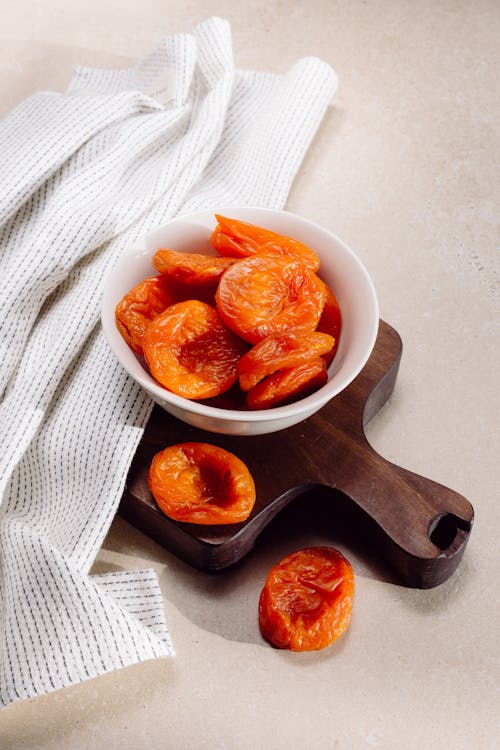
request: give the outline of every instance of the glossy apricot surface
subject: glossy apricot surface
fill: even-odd
[[[326,333],[295,331],[283,331],[285,332],[270,335],[250,349],[238,362],[239,383],[242,391],[248,391],[265,377],[279,370],[297,366],[317,357],[328,353],[334,347],[335,339]]]
[[[275,232],[246,222],[216,214],[218,223],[211,237],[211,243],[221,256],[240,257],[247,257],[264,251],[282,255],[291,255],[296,257],[312,270],[317,271],[320,265],[319,257],[311,248],[293,238]]]
[[[273,408],[291,403],[312,393],[327,383],[328,375],[326,363],[319,355],[297,366],[280,370],[265,378],[247,392],[247,407],[252,410]]]
[[[246,465],[235,455],[217,446],[205,443],[188,442],[169,446],[155,455],[150,466],[148,479],[151,492],[161,510],[168,516],[174,520],[205,525],[239,523],[247,519],[253,508],[256,496],[254,481]]]
[[[247,341],[254,344],[271,334],[281,332],[289,329],[313,331],[319,322],[326,298],[325,285],[315,274],[300,261],[289,256],[263,255],[255,255],[234,263],[223,275],[219,283],[216,294],[216,305],[222,319],[234,332]]]
[[[147,328],[153,319],[175,301],[171,291],[165,280],[158,276],[154,276],[145,279],[124,295],[116,307],[115,312],[115,317],[117,328],[128,345],[138,354],[143,354],[142,341]]]
[[[160,384],[177,395],[196,400],[209,398],[220,394],[229,389],[237,380],[237,363],[246,348],[244,343],[231,332],[221,320],[215,308],[198,300],[186,300],[169,307],[149,325],[143,339],[144,355],[152,375]]]
[[[276,647],[296,651],[318,650],[327,647],[344,633],[350,623],[354,594],[354,574],[349,561],[336,549],[329,547],[311,547],[294,552],[286,557],[271,569],[261,593],[259,603],[259,624],[263,637]]]

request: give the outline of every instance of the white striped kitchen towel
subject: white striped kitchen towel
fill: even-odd
[[[117,364],[103,338],[98,320],[103,277],[119,256],[140,235],[183,211],[239,204],[283,207],[296,171],[334,93],[337,79],[331,68],[315,57],[302,59],[281,75],[234,70],[229,24],[213,17],[190,32],[165,38],[151,55],[129,70],[78,69],[66,93],[38,92],[22,103],[0,124],[0,624],[0,705],[55,690],[135,662],[173,654],[158,583],[151,569],[89,576],[90,568],[116,511],[128,469],[153,404]]]

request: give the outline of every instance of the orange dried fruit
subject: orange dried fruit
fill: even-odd
[[[155,253],[154,264],[161,275],[145,280],[124,297],[116,309],[116,322],[122,336],[137,353],[145,354],[143,344],[147,329],[151,327],[147,359],[151,373],[162,385],[178,395],[219,405],[223,408],[272,408],[301,398],[324,384],[328,376],[318,359],[318,354],[328,366],[336,352],[342,323],[339,307],[333,291],[314,273],[319,265],[318,257],[311,249],[294,239],[260,227],[216,214],[218,224],[212,236],[212,244],[223,254],[216,256],[161,248]],[[168,308],[186,302],[187,308],[176,308],[152,327],[152,322]],[[212,324],[196,303],[203,303],[212,309],[210,320],[214,322],[214,331],[209,331]],[[237,381],[234,370],[240,356]],[[250,344],[255,347],[246,356]]]
[[[273,408],[293,402],[310,394],[326,384],[328,380],[328,374],[326,364],[319,355],[298,366],[280,370],[266,377],[247,392],[247,407],[253,410]]]
[[[276,647],[296,651],[320,650],[328,646],[345,632],[350,622],[354,595],[354,575],[350,562],[338,551],[329,547],[310,547],[295,552],[287,556],[271,569],[260,596],[259,605],[259,625],[263,637]]]
[[[322,355],[328,366],[334,357],[338,348],[339,340],[341,332],[342,322],[341,312],[336,298],[332,290],[325,283],[326,293],[326,298],[322,313],[317,328],[318,331],[331,335],[335,341],[333,348],[328,352]]]
[[[332,336],[324,333],[301,331],[285,331],[280,333],[272,334],[261,341],[249,350],[238,362],[239,383],[242,391],[248,391],[265,377],[280,369],[295,367],[312,359],[326,354],[333,348],[335,341]]]
[[[115,308],[115,317],[117,328],[128,345],[138,354],[143,354],[142,341],[146,330],[151,321],[175,301],[171,291],[162,277],[157,276],[144,279],[124,296]]]
[[[318,270],[320,263],[318,256],[312,249],[297,240],[249,223],[215,214],[218,223],[211,236],[211,244],[222,256],[239,257],[247,257],[263,251],[275,253],[279,255],[286,254],[298,257],[306,265],[314,271]]]
[[[160,248],[153,257],[153,264],[158,271],[169,279],[185,284],[192,284],[197,286],[216,285],[224,271],[235,262],[235,258],[213,256],[204,254],[180,252],[165,248]]]
[[[216,294],[216,303],[220,316],[231,329],[245,340],[254,344],[271,334],[289,329],[313,331],[317,326],[321,316],[326,296],[325,286],[318,276],[297,259],[290,256],[268,255],[254,255],[233,264],[221,277]]]
[[[155,455],[150,466],[148,481],[152,494],[161,510],[169,517],[177,521],[207,525],[229,524],[240,523],[246,520],[253,509],[256,497],[254,481],[246,465],[235,455],[215,445],[193,442],[187,442],[167,447]]]
[[[177,395],[196,400],[209,398],[220,394],[229,389],[237,380],[237,363],[247,346],[233,334],[221,320],[215,308],[198,300],[187,300],[170,306],[149,325],[143,339],[144,354],[152,375],[160,384]]]

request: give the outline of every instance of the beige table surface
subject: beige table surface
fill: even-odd
[[[336,645],[320,653],[292,654],[271,649],[260,637],[255,616],[258,595],[269,565],[299,544],[322,541],[306,524],[294,536],[274,532],[236,569],[214,578],[195,571],[117,517],[95,563],[95,571],[151,565],[158,571],[177,657],[141,664],[62,691],[8,707],[0,715],[1,749],[143,748],[242,748],[359,748],[484,750],[500,746],[499,714],[498,456],[499,371],[498,328],[499,74],[500,5],[498,0],[253,1],[149,0],[1,0],[0,107],[2,114],[37,89],[64,89],[76,64],[121,66],[149,52],[161,35],[187,30],[212,14],[227,18],[232,26],[237,66],[281,72],[299,57],[314,53],[330,63],[340,75],[340,90],[295,181],[287,207],[332,229],[358,252],[377,285],[382,317],[399,330],[405,346],[396,392],[369,427],[369,439],[385,457],[462,492],[475,506],[476,521],[463,562],[451,580],[431,591],[410,590],[394,583],[370,557],[335,540],[353,562],[358,580],[352,627]]]

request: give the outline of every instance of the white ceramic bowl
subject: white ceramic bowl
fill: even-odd
[[[171,393],[156,382],[120,335],[115,324],[115,307],[122,297],[141,280],[156,273],[150,261],[154,253],[161,246],[181,251],[214,253],[209,243],[209,237],[216,223],[213,212],[207,211],[181,216],[145,236],[124,254],[106,278],[102,304],[102,323],[105,335],[116,357],[129,374],[147,391],[155,402],[177,418],[196,427],[217,433],[239,435],[255,435],[275,432],[302,421],[317,411],[350,384],[368,360],[376,339],[379,317],[377,298],[373,284],[366,270],[355,254],[334,234],[314,223],[290,212],[258,208],[219,208],[217,213],[246,221],[292,237],[311,247],[318,254],[321,263],[319,274],[335,293],[342,313],[342,328],[338,350],[330,366],[328,383],[316,392],[292,404],[264,410],[243,411],[218,408],[189,400]]]

